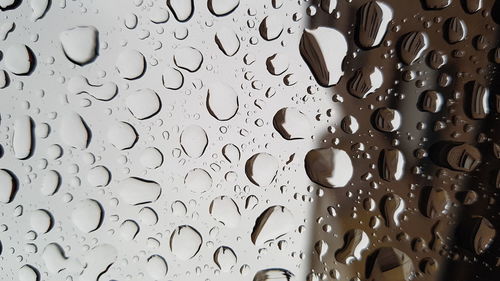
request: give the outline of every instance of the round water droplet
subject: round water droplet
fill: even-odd
[[[199,251],[201,247],[203,241],[202,237],[198,231],[192,227],[187,225],[183,225],[174,230],[170,238],[170,248],[172,252],[175,256],[181,260],[187,260],[193,258]]]
[[[314,182],[323,186],[333,188],[344,187],[350,180],[353,174],[353,170],[354,170],[352,162],[348,154],[344,150],[333,148],[326,148],[322,149],[314,149],[308,152],[305,158],[306,171],[310,179]]]
[[[135,79],[142,75],[145,71],[146,65],[145,59],[142,53],[136,50],[125,50],[120,53],[117,59],[116,64],[116,68],[121,77],[128,79]]]
[[[127,107],[135,118],[142,120],[149,118],[155,115],[160,111],[161,105],[161,101],[156,92],[148,88],[147,88],[136,91],[128,96],[127,95],[126,102]]]
[[[180,143],[182,148],[187,155],[192,158],[198,158],[202,156],[208,144],[208,138],[206,133],[204,129],[197,125],[191,125],[186,127],[181,134],[180,139]]]
[[[239,105],[238,96],[234,89],[228,85],[224,83],[218,81],[210,84],[208,88],[207,97],[207,106],[208,110],[212,116],[221,121],[226,121],[234,117],[238,111]]]
[[[237,257],[233,250],[230,248],[225,246],[221,246],[215,251],[214,256],[214,261],[219,268],[222,272],[230,272],[232,268],[236,265],[237,261]]]
[[[96,230],[101,224],[104,214],[104,212],[101,206],[97,201],[91,199],[87,199],[79,202],[77,204],[71,215],[71,219],[73,223],[80,231],[85,232],[91,232]]]
[[[163,257],[158,255],[153,255],[148,258],[146,267],[146,271],[151,278],[155,280],[162,280],[166,276],[168,271],[168,267],[167,263]]]
[[[278,172],[279,164],[275,157],[270,154],[266,153],[257,153],[248,159],[245,166],[245,171],[247,176],[251,182],[259,186],[266,186],[270,185],[276,176],[277,172]]]
[[[31,70],[34,64],[35,58],[32,52],[26,45],[22,44],[15,44],[8,47],[4,54],[4,63],[7,70],[17,75],[23,75],[28,74]]]
[[[185,175],[184,181],[186,188],[192,192],[198,193],[202,193],[207,191],[211,188],[212,184],[212,178],[209,173],[205,170],[200,168],[196,168],[191,170]]]

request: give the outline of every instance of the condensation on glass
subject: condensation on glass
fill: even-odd
[[[43,280],[87,281],[108,280],[350,280],[354,281],[481,280],[497,278],[500,271],[500,243],[495,230],[499,228],[500,156],[499,118],[500,0],[471,0],[372,1],[360,0],[273,0],[253,1],[231,0],[104,0],[0,0],[0,280],[38,281]]]

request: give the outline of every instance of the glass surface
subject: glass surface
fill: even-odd
[[[316,0],[312,1],[270,0],[158,0],[0,0],[0,280],[38,281],[43,280],[87,281],[166,280],[347,280],[351,281],[470,280],[493,280],[500,273],[500,243],[495,230],[499,228],[500,152],[499,123],[500,1],[488,0]]]

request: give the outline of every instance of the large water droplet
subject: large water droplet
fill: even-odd
[[[354,169],[350,157],[344,150],[333,148],[326,148],[322,149],[314,149],[308,152],[305,158],[306,171],[310,179],[316,183],[326,187],[334,188],[343,187],[349,182],[353,174]]]
[[[192,227],[187,225],[183,225],[174,230],[170,238],[170,248],[173,254],[178,258],[182,260],[187,260],[193,258],[197,254],[201,247],[202,241],[203,241],[202,237],[198,231]]]

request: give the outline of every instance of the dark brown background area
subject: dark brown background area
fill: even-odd
[[[317,222],[317,230],[311,246],[321,239],[328,243],[329,251],[321,262],[316,254],[310,262],[312,273],[330,275],[330,270],[339,270],[342,281],[357,277],[363,280],[367,279],[366,268],[367,258],[381,246],[397,247],[411,257],[417,273],[416,280],[494,280],[500,277],[500,239],[496,239],[486,252],[480,255],[474,254],[460,234],[473,231],[463,224],[474,216],[484,216],[499,230],[499,190],[495,183],[500,164],[494,153],[494,144],[499,143],[498,92],[500,81],[498,66],[494,61],[494,53],[499,44],[500,1],[483,1],[483,9],[470,15],[465,8],[465,1],[453,0],[449,6],[440,10],[425,9],[425,1],[385,0],[386,4],[393,8],[393,17],[381,46],[368,50],[361,49],[356,43],[357,11],[366,1],[338,2],[337,9],[341,15],[339,19],[320,11],[310,19],[308,28],[323,26],[333,27],[345,34],[349,45],[348,55],[343,63],[345,74],[338,84],[331,88],[332,96],[336,93],[341,94],[344,100],[340,106],[360,122],[360,130],[352,135],[341,132],[341,148],[351,152],[355,169],[351,183],[346,188],[334,189],[323,188],[325,195],[316,199],[316,213],[310,220]],[[456,142],[472,144],[481,151],[482,161],[478,168],[470,173],[454,171],[433,161],[431,155],[422,158],[416,157],[418,148],[430,154],[432,146],[440,142]],[[346,85],[357,69],[365,65],[379,66],[384,74],[384,82],[380,89],[363,100],[348,94]],[[353,228],[363,229],[370,237],[371,245],[363,254],[363,259],[347,266],[334,260],[335,252],[343,246],[344,233]],[[448,214],[432,219],[425,217],[419,209],[420,194],[429,187],[444,188],[453,202]],[[404,177],[400,181],[388,182],[380,178],[377,163],[380,151],[385,148],[399,148],[404,154],[406,161]],[[413,31],[422,31],[427,33],[430,42],[429,47],[418,61],[410,66],[403,65],[398,56],[398,49],[402,36]],[[467,113],[470,104],[465,86],[469,81],[476,81],[490,88],[490,112],[485,119],[473,120]],[[392,192],[403,198],[406,204],[401,226],[389,229],[381,215],[381,199]],[[381,107],[390,107],[400,111],[403,121],[401,128],[395,133],[386,133],[376,130],[370,122],[372,112]],[[421,112],[417,106],[420,95],[427,90],[434,90],[442,93],[445,103],[441,111],[437,113]],[[461,43],[449,44],[445,37],[447,19],[457,17],[463,20],[467,27],[467,36]],[[428,64],[428,53],[433,50],[442,51],[449,60],[440,70],[432,70]],[[420,262],[427,257],[433,258],[440,264],[435,274],[423,274]],[[444,245],[432,250],[433,228],[439,222]],[[478,196],[478,201],[471,205],[463,205],[461,198],[465,191],[474,190]],[[367,198],[373,198],[377,203],[377,209],[371,212],[363,209],[363,201]],[[448,87],[440,87],[437,82],[440,75],[448,74],[452,81]],[[380,216],[382,225],[374,230],[368,226],[371,216]],[[484,36],[489,46],[484,50],[477,50],[476,45],[478,35]],[[402,78],[406,71],[415,71],[416,78],[406,83]],[[423,251],[415,251],[411,245],[423,240],[426,247]],[[317,140],[325,140],[321,147],[328,147],[332,142],[332,135],[326,135]],[[366,148],[365,153],[353,150],[352,145],[362,142]],[[437,120],[446,123],[446,128],[438,131],[433,130]],[[331,217],[327,211],[327,206],[335,206],[337,217]],[[328,234],[322,228],[329,223],[334,230]],[[362,179],[369,172],[373,177],[367,181]],[[417,130],[419,122],[426,127]],[[357,52],[356,58],[349,54]],[[366,153],[370,155],[371,159],[366,159]]]

